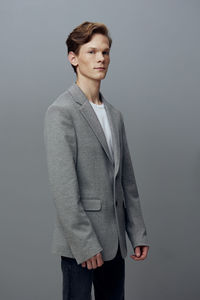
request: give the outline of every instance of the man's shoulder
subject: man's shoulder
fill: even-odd
[[[65,108],[71,105],[72,105],[72,97],[68,90],[65,90],[65,91],[58,95],[56,99],[54,99],[54,100],[48,107],[48,108],[52,107],[56,107]]]
[[[48,114],[49,111],[54,110],[58,110],[63,112],[69,112],[73,110],[73,100],[71,95],[68,90],[68,89],[59,94],[47,108],[46,110],[46,114]]]

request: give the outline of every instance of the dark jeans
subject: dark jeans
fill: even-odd
[[[118,246],[118,250],[115,258],[109,261],[104,261],[104,264],[100,267],[95,268],[97,269],[88,269],[87,266],[82,268],[82,264],[77,264],[76,259],[67,257],[61,256],[61,268],[63,276],[63,300],[92,300],[91,296],[92,282],[94,287],[95,300],[124,300],[125,266],[125,260],[121,256],[119,245]]]

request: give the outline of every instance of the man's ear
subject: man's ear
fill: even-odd
[[[70,51],[68,54],[68,59],[71,64],[76,67],[78,65],[78,61],[77,57],[73,51]]]

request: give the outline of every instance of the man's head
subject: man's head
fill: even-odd
[[[110,36],[107,28],[104,24],[100,23],[88,22],[84,22],[75,28],[69,35],[66,41],[66,43],[68,50],[68,58],[77,76],[84,76],[92,79],[101,80],[105,77],[107,72],[110,61],[110,49],[112,44],[112,40]],[[99,67],[103,67],[103,70],[97,69]]]

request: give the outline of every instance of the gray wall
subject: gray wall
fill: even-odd
[[[104,22],[110,30],[113,41],[110,68],[101,86],[105,98],[123,112],[144,215],[151,245],[148,257],[145,261],[136,262],[129,257],[133,252],[128,241],[129,251],[126,260],[126,300],[162,299],[185,300],[200,300],[199,273],[199,237],[200,151],[199,129],[200,125],[200,57],[199,27],[200,1],[171,1],[135,0],[129,1],[76,1],[32,1],[1,1],[0,10],[1,69],[0,85],[1,95],[0,124],[1,166],[0,188],[1,192],[0,225],[0,255],[1,259],[0,278],[1,300],[19,299],[24,300],[50,300],[61,299],[61,281],[60,258],[49,253],[53,226],[54,207],[47,177],[46,160],[43,141],[43,123],[44,113],[50,103],[74,81],[75,76],[66,56],[65,40],[70,31],[76,26],[86,20]]]

